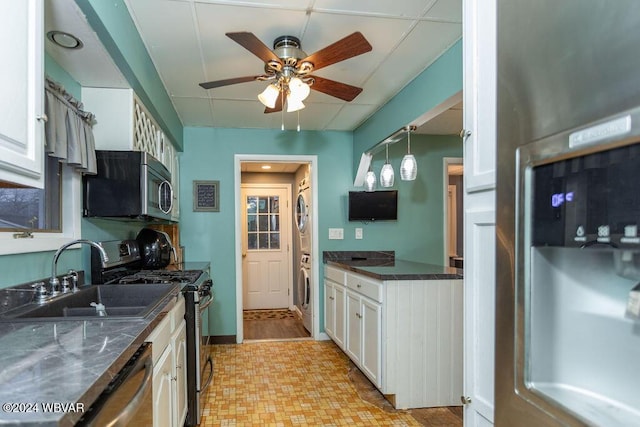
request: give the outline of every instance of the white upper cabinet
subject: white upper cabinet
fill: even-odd
[[[173,168],[174,148],[155,120],[135,94],[132,89],[82,87],[82,101],[87,111],[91,111],[96,116],[96,122],[93,128],[96,150],[129,150],[146,152],[162,162],[170,172]]]
[[[0,54],[3,64],[0,70],[0,144],[0,180],[33,187],[43,188],[44,128],[44,69],[43,65],[44,47],[43,0],[4,1],[0,1]]]
[[[495,148],[496,134],[496,52],[495,1],[484,2],[477,0],[464,0],[463,31],[463,88],[464,108],[463,112],[464,174],[467,192],[483,191],[495,188],[496,178],[496,152]]]

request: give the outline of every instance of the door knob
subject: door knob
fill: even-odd
[[[463,405],[470,404],[472,401],[473,400],[469,397],[465,396],[461,396],[460,398]]]

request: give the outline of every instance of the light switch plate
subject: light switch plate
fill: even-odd
[[[363,229],[361,228],[355,228],[355,239],[363,239]]]
[[[340,240],[344,238],[344,232],[343,228],[329,228],[329,239],[332,240]]]

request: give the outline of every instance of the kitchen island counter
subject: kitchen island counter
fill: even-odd
[[[391,251],[334,252],[323,252],[323,259],[326,265],[332,265],[382,281],[395,280],[440,280],[463,279],[462,269],[425,263],[396,259]]]
[[[73,426],[97,398],[159,323],[176,304],[180,293],[180,285],[175,285],[171,292],[146,318],[138,320],[74,320],[52,321],[0,321],[0,362],[3,368],[0,374],[0,401],[4,405],[0,414],[0,424],[20,426]]]

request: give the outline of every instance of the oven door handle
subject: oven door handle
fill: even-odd
[[[115,417],[104,425],[108,427],[126,425],[138,409],[142,404],[147,394],[150,390],[152,385],[153,369],[153,359],[151,353],[149,352],[148,356],[140,360],[140,362],[144,361],[144,365],[145,373],[141,384],[129,404]],[[133,374],[141,370],[140,363],[132,373]]]
[[[211,356],[209,356],[206,363],[210,368],[210,373],[208,378],[202,387],[200,391],[203,392],[207,389],[211,382],[212,381],[214,372],[213,371],[213,362]]]

